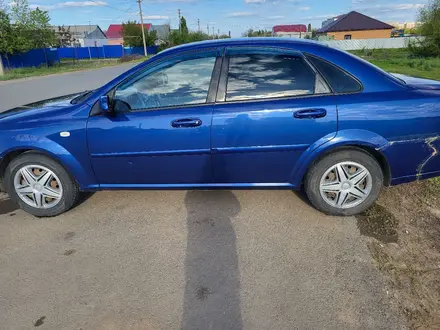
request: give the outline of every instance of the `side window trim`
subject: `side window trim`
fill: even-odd
[[[243,46],[245,47],[236,46],[234,47],[228,47],[225,49],[219,82],[218,91],[215,103],[234,103],[261,102],[275,100],[297,99],[302,98],[320,97],[332,95],[334,94],[332,88],[320,73],[310,62],[307,58],[304,53],[289,48],[269,47],[262,49],[257,46]],[[316,75],[317,79],[320,79],[326,86],[329,92],[329,93],[290,96],[243,100],[227,101],[226,98],[229,70],[229,60],[232,55],[244,55],[246,54],[251,54],[284,55],[301,57],[310,68]]]
[[[229,56],[224,56],[222,65],[221,70],[218,89],[216,98],[216,102],[220,103],[221,102],[226,102],[226,92],[227,84],[229,69]]]
[[[335,95],[345,95],[363,93],[361,92],[365,89],[361,81],[356,77],[349,72],[338,66],[332,63],[321,57],[308,53],[304,53],[305,57],[310,64],[316,71],[320,73],[320,75],[327,85],[332,91]],[[359,84],[360,88],[358,91],[350,92],[338,92],[334,91],[332,86],[331,85],[327,80],[323,74],[321,74],[319,70],[309,60],[309,57],[312,57],[327,63],[332,66],[348,75],[350,77],[354,80]]]
[[[215,103],[219,88],[222,69],[224,60],[224,56],[217,56],[213,71],[211,78],[207,99],[205,103],[206,104],[211,104]]]
[[[219,79],[221,70],[222,56],[223,49],[215,48],[212,48],[179,54],[174,54],[153,63],[153,65],[145,67],[134,73],[129,77],[115,86],[107,93],[111,98],[112,102],[116,90],[120,86],[134,80],[139,76],[144,74],[148,75],[158,71],[167,65],[167,63],[171,63],[185,55],[185,61],[202,58],[214,57],[215,61],[213,71],[211,75],[206,102],[197,104],[187,104],[138,109],[131,111],[121,111],[117,113],[132,113],[163,110],[167,110],[175,108],[199,107],[208,105],[212,105],[215,101],[215,96]]]

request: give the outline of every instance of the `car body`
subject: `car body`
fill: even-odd
[[[11,190],[27,182],[24,177],[8,178],[20,164],[16,159],[27,153],[38,154],[59,164],[66,172],[78,191],[95,191],[105,189],[201,189],[222,188],[299,189],[304,185],[310,191],[311,178],[306,182],[309,170],[327,156],[340,152],[359,152],[361,169],[363,156],[369,156],[379,167],[380,172],[373,176],[375,169],[369,170],[369,193],[374,185],[393,185],[440,175],[440,82],[430,80],[391,75],[348,53],[309,41],[274,38],[247,38],[218,40],[184,45],[166,50],[142,63],[94,91],[39,102],[0,113],[0,171],[10,196],[29,212],[38,215],[54,215],[66,210],[59,205],[51,211],[50,203],[36,212]],[[355,207],[337,208],[321,207],[311,198],[314,205],[328,214],[352,214],[364,210],[378,197],[373,195],[371,200],[365,201]],[[42,173],[48,169],[42,159]],[[343,164],[344,172],[352,165]]]

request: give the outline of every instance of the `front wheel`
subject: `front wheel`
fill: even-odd
[[[10,198],[20,206],[20,208],[29,213],[39,217],[46,217],[55,216],[64,212],[71,208],[77,200],[79,195],[78,187],[76,183],[61,165],[52,159],[42,154],[33,152],[27,152],[12,160],[6,169],[4,178],[5,186]]]
[[[312,166],[307,174],[305,181],[305,190],[308,197],[312,204],[319,210],[330,215],[340,215],[345,216],[357,214],[363,212],[375,202],[379,196],[383,183],[383,174],[380,166],[376,160],[367,153],[359,150],[349,149],[335,152],[324,157]]]

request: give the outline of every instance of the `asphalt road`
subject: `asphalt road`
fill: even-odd
[[[55,218],[37,219],[19,210],[4,195],[0,197],[0,329],[85,329],[364,329],[405,329],[402,318],[389,303],[384,280],[374,265],[366,244],[368,239],[360,235],[355,218],[328,217],[315,210],[299,195],[290,191],[141,191],[137,192],[100,192],[92,195],[71,211]],[[26,90],[41,90],[40,96],[60,94],[79,87],[92,88],[123,68],[114,67],[97,71],[34,79],[25,82]],[[6,95],[8,104],[16,104],[23,99],[19,85],[0,84],[1,101]],[[61,79],[65,86],[56,86]]]
[[[0,112],[11,108],[40,100],[63,95],[97,88],[131,68],[136,64],[124,64],[122,65],[107,67],[95,70],[81,71],[61,74],[7,81],[0,81]]]

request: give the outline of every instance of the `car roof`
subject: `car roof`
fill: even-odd
[[[162,55],[167,55],[172,53],[195,50],[203,48],[212,47],[244,46],[265,46],[286,47],[288,48],[298,46],[310,46],[318,48],[328,48],[328,45],[323,44],[315,41],[305,39],[293,38],[265,37],[255,37],[250,38],[236,38],[220,39],[208,40],[175,46],[160,53]]]

